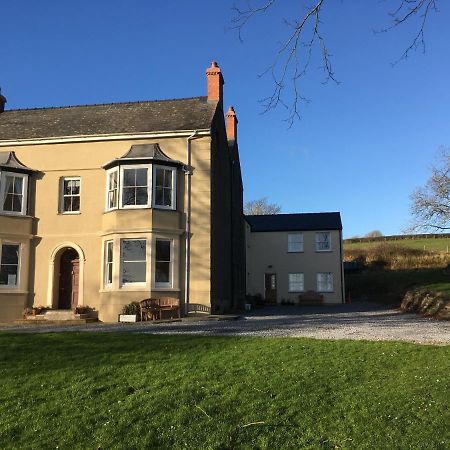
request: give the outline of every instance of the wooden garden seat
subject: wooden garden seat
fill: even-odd
[[[141,321],[146,320],[156,320],[154,319],[158,316],[159,310],[159,305],[158,300],[160,299],[153,298],[149,298],[141,301],[140,302],[140,311]]]

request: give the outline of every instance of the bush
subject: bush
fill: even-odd
[[[122,314],[127,315],[139,315],[140,313],[140,303],[135,301],[123,306],[122,310]]]

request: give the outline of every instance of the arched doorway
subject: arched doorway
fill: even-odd
[[[80,261],[78,253],[74,248],[67,248],[62,251],[60,258],[59,273],[58,306],[58,309],[74,309],[78,304],[79,283],[80,267]]]

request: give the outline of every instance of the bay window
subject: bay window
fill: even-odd
[[[146,239],[123,239],[121,242],[121,284],[146,283]]]
[[[118,206],[118,202],[119,174],[118,167],[108,171],[107,174],[107,210],[116,209]]]
[[[8,244],[4,243],[4,244],[0,246],[0,286],[7,287],[14,287],[18,286],[19,263],[20,249],[20,244]]]
[[[0,212],[3,213],[18,215],[25,215],[26,213],[28,175],[20,173],[8,172],[4,171],[0,173]]]

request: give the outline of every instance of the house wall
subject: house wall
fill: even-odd
[[[21,284],[15,293],[0,292],[0,302],[1,320],[10,320],[20,317],[24,305],[56,305],[59,250],[70,245],[81,252],[79,304],[89,305],[99,310],[99,319],[105,321],[116,321],[119,312],[124,304],[152,296],[170,296],[184,299],[184,240],[186,193],[184,187],[184,172],[178,171],[178,191],[177,211],[160,211],[149,209],[105,211],[106,185],[106,172],[101,166],[127,152],[132,145],[158,142],[165,153],[173,159],[186,162],[186,138],[147,139],[87,142],[22,146],[8,146],[8,150],[14,150],[19,160],[27,166],[39,171],[30,184],[30,211],[35,215],[34,219],[0,217],[0,239],[8,239],[7,227],[18,230],[17,222],[28,220],[28,229],[18,238],[24,244],[21,259]],[[192,140],[192,164],[195,169],[192,177],[191,252],[191,302],[209,308],[211,301],[211,138],[207,136]],[[119,287],[119,242],[122,237],[141,237],[153,241],[157,236],[173,238],[177,268],[174,272],[174,287],[168,290],[152,288],[151,274],[152,249],[147,252],[147,283],[140,287]],[[59,213],[60,178],[67,176],[81,176],[81,214],[68,215]],[[103,285],[103,242],[110,239],[114,241],[115,282],[112,287],[106,289]],[[25,270],[30,267],[30,276]]]
[[[248,224],[246,228],[247,238],[247,293],[252,295],[259,294],[264,298],[265,292],[265,273],[277,273],[277,300],[279,304],[283,300],[298,302],[299,293],[291,293],[288,289],[288,273],[304,273],[304,290],[317,291],[316,274],[320,272],[333,272],[334,289],[331,293],[323,293],[325,303],[343,303],[343,287],[341,249],[342,244],[340,231],[336,230],[331,231],[331,252],[316,252],[315,247],[315,231],[269,232],[251,232]],[[304,243],[304,251],[300,253],[288,253],[288,237],[289,233],[303,233]]]

